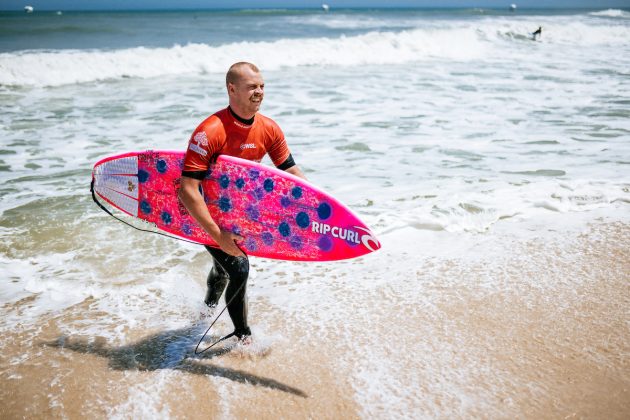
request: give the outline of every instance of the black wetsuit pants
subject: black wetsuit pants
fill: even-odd
[[[209,274],[207,280],[208,291],[205,299],[205,303],[210,306],[216,306],[227,284],[225,300],[227,303],[228,312],[235,328],[234,334],[240,338],[244,336],[251,335],[247,320],[247,305],[246,288],[249,271],[249,263],[247,257],[236,257],[228,254],[218,248],[213,248],[207,245],[206,248],[213,258],[214,265]]]

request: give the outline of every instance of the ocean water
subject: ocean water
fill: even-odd
[[[549,407],[521,401],[517,395],[544,402],[547,389],[522,376],[526,362],[502,370],[486,358],[484,351],[508,352],[506,343],[479,341],[492,326],[480,322],[501,312],[524,335],[557,337],[555,326],[533,332],[508,306],[540,310],[535,319],[563,318],[571,332],[583,319],[567,314],[580,304],[575,291],[606,278],[622,288],[592,302],[611,310],[619,329],[607,349],[629,354],[629,312],[621,305],[606,306],[607,298],[628,299],[627,255],[630,187],[630,12],[621,10],[506,11],[474,9],[461,10],[303,10],[0,14],[0,330],[8,339],[0,343],[1,395],[7,415],[42,414],[63,415],[104,413],[111,417],[184,416],[170,392],[181,385],[196,396],[189,379],[217,394],[217,417],[243,414],[233,393],[252,395],[269,416],[288,413],[275,395],[290,394],[306,418],[321,410],[328,415],[408,417],[412,412],[424,417],[522,415],[535,416]],[[135,231],[105,215],[91,200],[89,186],[92,165],[100,158],[130,150],[183,148],[198,122],[227,104],[223,75],[231,63],[245,60],[258,64],[266,80],[266,96],[261,112],[279,122],[295,158],[311,181],[344,201],[376,232],[384,248],[360,260],[322,265],[254,259],[249,291],[251,324],[261,346],[273,350],[257,364],[216,356],[222,369],[263,372],[265,379],[277,375],[312,397],[305,403],[299,393],[255,377],[221,374],[194,375],[186,363],[200,363],[190,352],[208,320],[202,301],[210,260],[203,248]],[[84,395],[67,383],[68,366],[86,366],[103,353],[110,362],[103,370],[111,397],[83,395],[83,406],[64,400],[63,394]],[[24,366],[47,367],[49,382],[63,385],[28,402],[14,399],[39,382]],[[117,369],[114,355],[146,346],[156,349],[143,368]],[[628,381],[628,366],[604,350],[588,360]],[[506,304],[483,316],[482,301],[495,293]],[[576,352],[595,345],[585,336],[572,344]],[[556,414],[570,413],[569,402],[552,405]],[[627,408],[626,390],[612,409]],[[533,41],[530,32],[543,27],[541,40]],[[71,375],[89,379],[87,368]],[[590,251],[611,248],[605,256]],[[325,405],[327,397],[343,403]],[[219,328],[231,332],[227,320]],[[456,350],[469,348],[466,358]]]

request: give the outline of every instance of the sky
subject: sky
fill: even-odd
[[[145,9],[201,9],[224,8],[320,8],[322,1],[315,0],[266,0],[260,1],[244,0],[96,0],[0,0],[0,10],[23,10],[25,5],[32,5],[36,10],[122,10]],[[364,7],[421,7],[506,8],[513,2],[520,8],[593,8],[597,9],[612,8],[630,8],[630,0],[471,0],[324,0],[332,9],[339,8]]]

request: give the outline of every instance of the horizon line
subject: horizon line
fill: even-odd
[[[512,13],[518,13],[519,10],[599,10],[610,9],[615,10],[630,11],[630,7],[609,6],[589,7],[573,7],[543,6],[534,7],[528,6],[519,7],[514,11],[507,7],[472,7],[450,6],[441,6],[437,7],[425,6],[357,6],[355,7],[331,8],[327,13],[334,11],[355,10],[479,10],[508,11]],[[34,14],[38,11],[49,12],[124,12],[128,11],[147,12],[204,11],[277,11],[322,10],[321,6],[317,7],[245,7],[241,8],[216,6],[199,8],[193,7],[167,8],[115,8],[107,9],[89,8],[85,9],[39,8],[34,8]],[[10,9],[0,9],[0,12],[12,12],[25,13],[23,8],[14,8]]]

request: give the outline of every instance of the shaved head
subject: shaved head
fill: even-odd
[[[264,96],[264,81],[259,69],[253,64],[246,62],[238,62],[231,66],[226,75],[226,85],[230,107],[237,115],[246,120],[250,119],[258,112]]]
[[[226,86],[230,84],[236,84],[241,78],[242,72],[244,68],[248,68],[255,73],[260,73],[258,67],[251,63],[247,62],[237,62],[230,67],[226,75]]]

